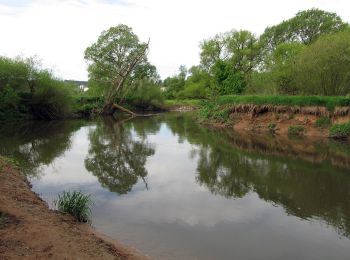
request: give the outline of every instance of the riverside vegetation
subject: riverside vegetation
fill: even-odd
[[[75,117],[89,116],[93,114],[112,114],[118,109],[135,116],[137,110],[166,110],[172,107],[183,106],[201,107],[199,114],[201,119],[227,120],[230,113],[228,106],[234,106],[238,104],[251,104],[259,106],[322,107],[331,112],[340,107],[348,107],[350,103],[350,26],[336,14],[317,9],[312,9],[298,12],[294,17],[265,29],[264,33],[258,36],[247,30],[234,30],[216,35],[200,42],[200,64],[188,69],[181,65],[177,75],[161,80],[154,65],[147,60],[149,42],[142,42],[129,26],[119,25],[102,32],[97,41],[86,49],[85,54],[89,72],[88,91],[82,91],[70,81],[66,81],[56,78],[49,69],[43,68],[38,58],[14,58],[0,57],[0,120],[31,118],[48,120]],[[337,126],[338,122],[333,120],[325,128],[333,126],[331,136],[347,136],[346,121],[344,126]]]

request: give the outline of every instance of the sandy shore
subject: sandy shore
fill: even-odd
[[[126,247],[119,242],[99,233],[87,224],[77,222],[69,215],[63,214],[49,209],[47,204],[36,194],[31,190],[30,185],[17,169],[0,159],[0,259],[100,259],[151,259],[143,255],[134,248]]]

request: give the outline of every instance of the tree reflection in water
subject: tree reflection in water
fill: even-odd
[[[104,120],[97,123],[96,128],[89,133],[90,145],[88,154],[85,160],[85,168],[97,177],[102,186],[107,188],[111,191],[120,194],[127,194],[137,182],[139,178],[143,180],[147,188],[146,176],[148,175],[145,165],[147,158],[155,153],[155,149],[147,141],[145,135],[133,136],[132,132],[132,124],[114,121],[113,118],[105,118]]]
[[[11,157],[17,160],[25,174],[29,176],[36,176],[40,175],[40,170],[41,166],[48,165],[52,163],[54,159],[62,155],[65,151],[69,149],[71,144],[71,138],[74,132],[80,128],[85,122],[78,120],[71,120],[69,121],[56,121],[46,122],[36,121],[13,125],[14,124],[8,124],[1,127],[0,132],[0,154],[2,155]]]

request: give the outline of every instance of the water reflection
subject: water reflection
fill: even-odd
[[[57,121],[47,122],[35,121],[22,124],[15,123],[3,125],[0,128],[0,153],[1,155],[14,157],[20,164],[27,175],[32,176],[37,176],[40,172],[40,167],[44,165],[49,165],[56,158],[62,155],[66,150],[70,148],[72,134],[82,126],[82,125],[87,123],[78,119],[73,121]]]
[[[72,121],[36,124],[6,130],[0,129],[1,153],[14,156],[23,161],[34,176],[32,180],[34,190],[39,193],[49,202],[60,192],[68,188],[79,189],[92,194],[95,204],[93,211],[93,224],[100,230],[161,259],[317,259],[325,258],[347,259],[350,252],[350,170],[350,144],[316,140],[296,140],[267,136],[254,136],[210,129],[195,123],[190,114],[164,114],[124,121],[107,118],[92,122]]]
[[[140,177],[143,181],[148,189],[145,177],[148,175],[145,165],[147,158],[155,153],[154,148],[147,141],[146,135],[144,133],[145,127],[134,128],[138,132],[143,134],[136,140],[133,136],[130,126],[116,121],[112,118],[105,118],[104,120],[97,123],[95,128],[89,134],[90,145],[88,155],[84,162],[87,170],[97,177],[102,186],[113,192],[120,194],[127,194],[137,182]]]

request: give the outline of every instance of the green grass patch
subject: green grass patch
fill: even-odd
[[[333,111],[336,106],[350,106],[350,97],[336,96],[284,96],[270,95],[272,96],[264,95],[259,96],[245,95],[225,95],[217,98],[217,105],[234,104],[232,105],[241,104],[269,105],[301,106],[319,106],[326,107],[329,111]]]
[[[350,120],[349,122],[342,124],[334,124],[330,129],[330,137],[337,138],[346,138],[350,136]]]
[[[54,204],[60,212],[62,212],[70,214],[74,217],[80,222],[86,222],[91,223],[91,209],[92,201],[90,197],[90,195],[86,195],[79,191],[67,192],[65,191],[61,194],[59,194],[57,200],[54,201]]]
[[[0,160],[4,161],[14,167],[19,167],[20,165],[19,161],[13,158],[5,157],[0,155]]]
[[[302,135],[304,133],[305,129],[303,126],[299,125],[293,125],[289,126],[288,130],[288,134],[291,135]]]
[[[323,117],[318,118],[315,123],[315,126],[319,128],[326,128],[330,126],[331,125],[331,121],[329,117],[327,117],[323,116]]]

